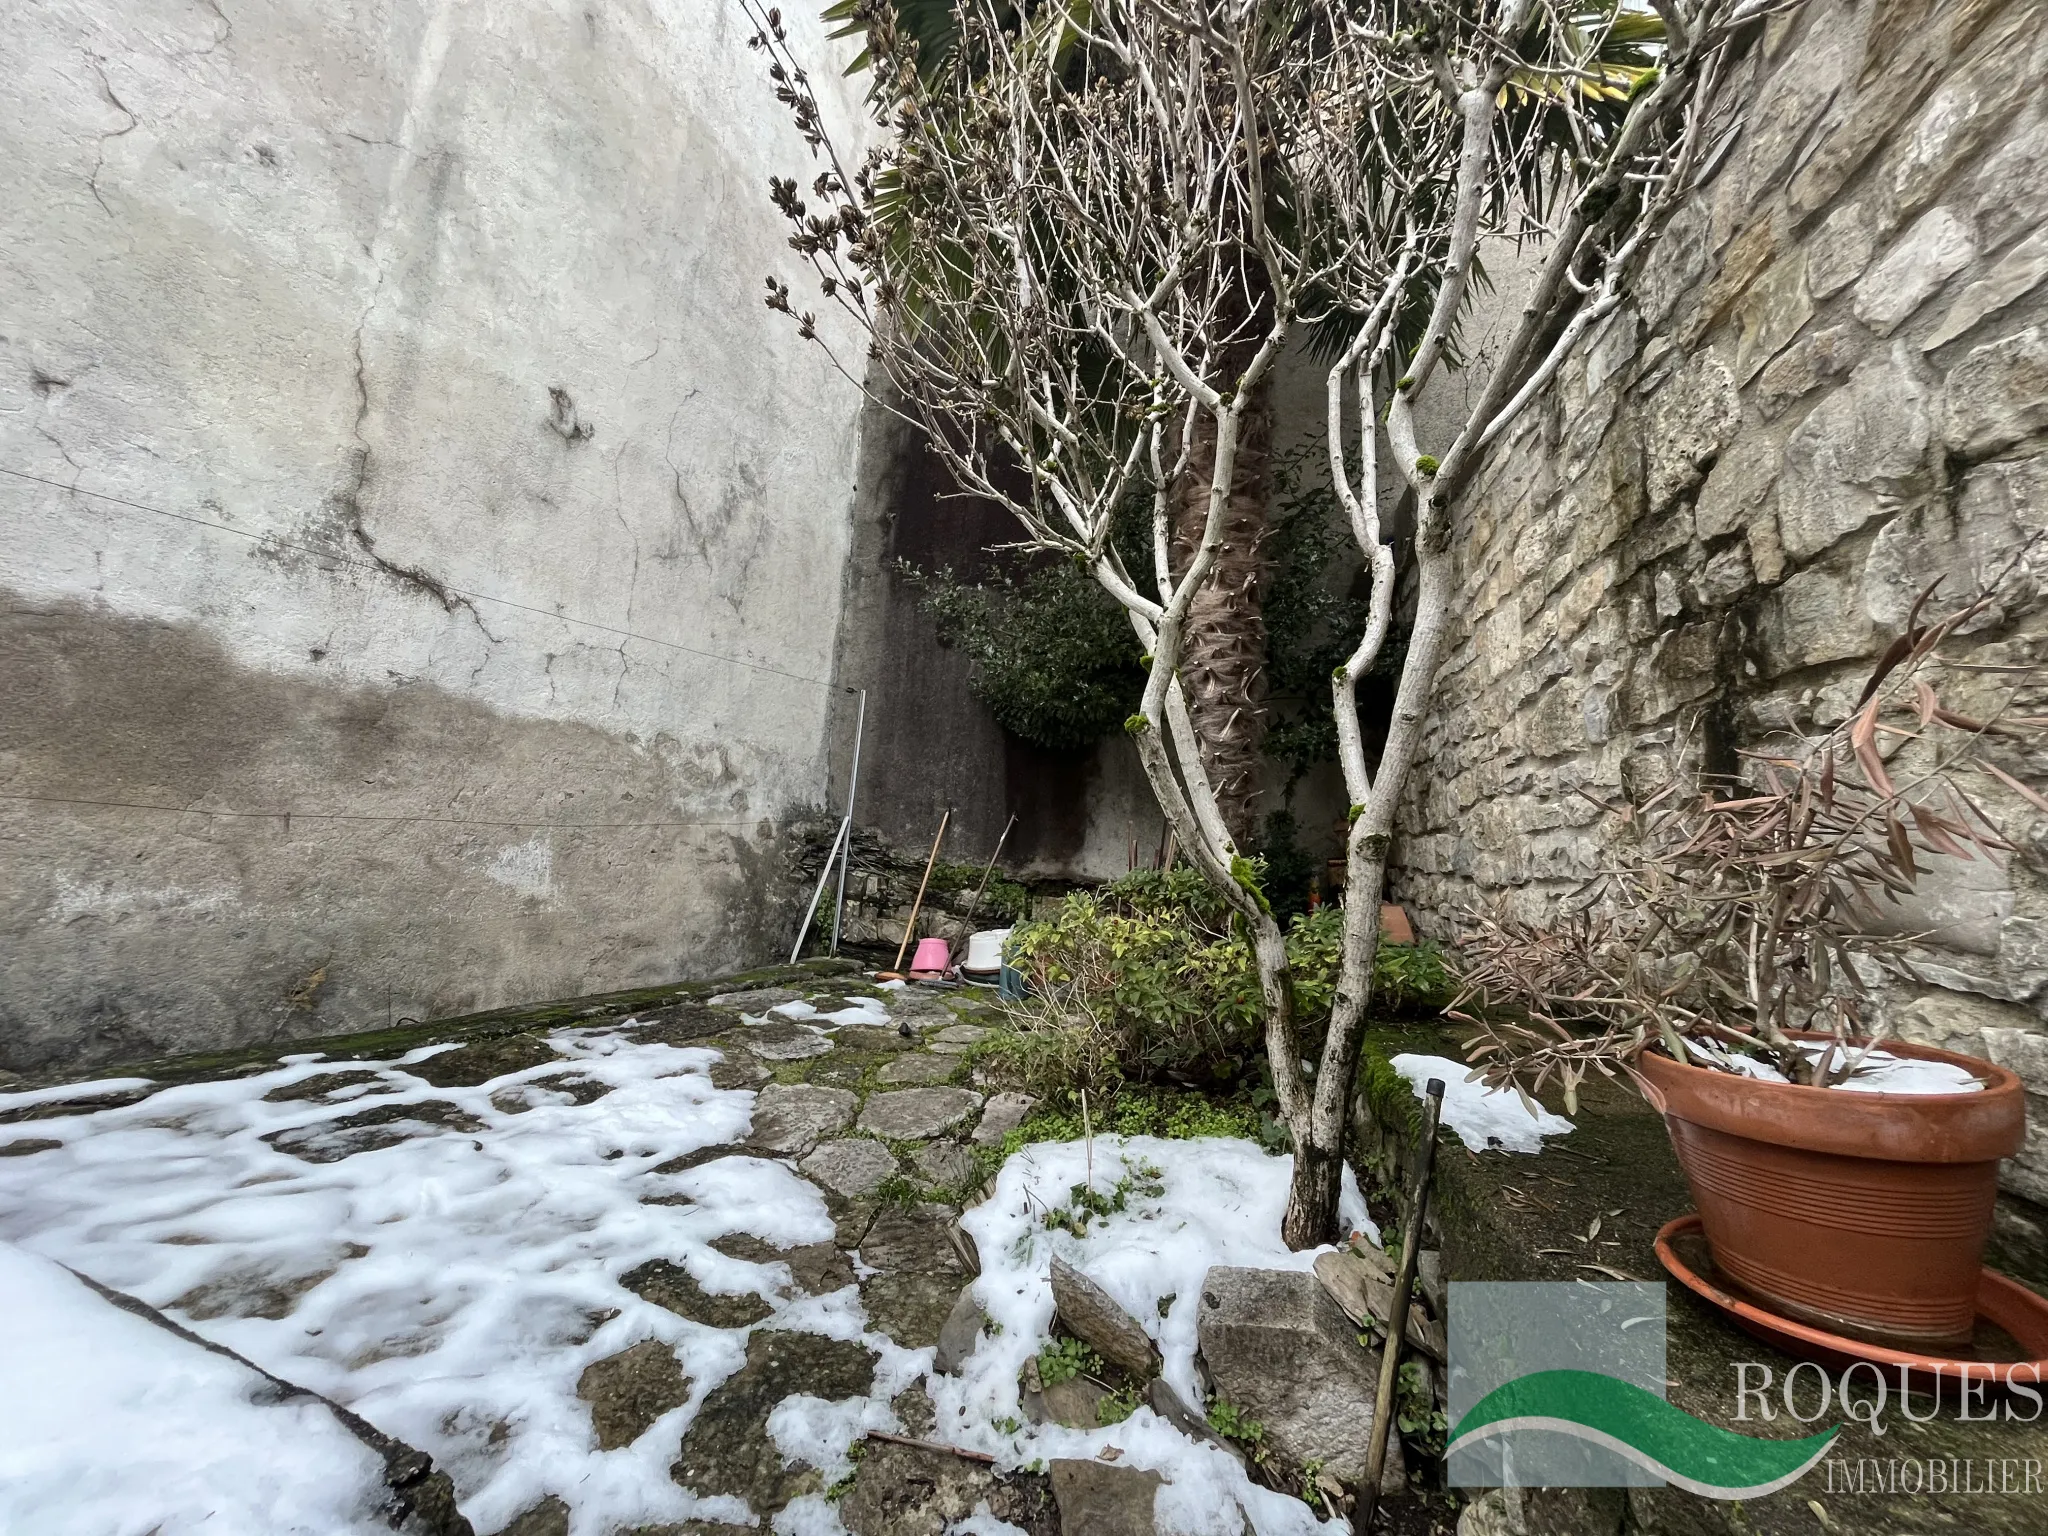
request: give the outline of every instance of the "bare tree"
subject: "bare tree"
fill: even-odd
[[[942,66],[924,71],[888,0],[863,7],[882,143],[856,164],[839,151],[774,11],[754,11],[772,79],[823,167],[806,195],[792,179],[772,187],[826,300],[843,306],[871,339],[871,358],[841,360],[849,376],[916,419],[964,488],[1008,507],[1027,546],[1076,559],[1122,604],[1145,651],[1148,683],[1128,729],[1179,844],[1245,922],[1259,971],[1274,1089],[1297,1152],[1284,1238],[1302,1248],[1334,1235],[1345,1128],[1370,990],[1379,904],[1395,813],[1419,747],[1454,599],[1453,495],[1587,330],[1610,311],[1701,161],[1731,37],[1792,0],[1658,0],[1663,49],[1658,68],[1615,72],[1602,53],[1629,12],[1540,0],[1438,6],[1403,0],[1109,0],[1015,11],[1000,0],[960,0],[958,41]],[[1313,1066],[1305,1058],[1282,932],[1223,816],[1192,722],[1183,671],[1198,598],[1224,548],[1247,410],[1284,349],[1307,326],[1342,325],[1346,339],[1327,379],[1330,471],[1372,580],[1368,622],[1332,682],[1351,817],[1343,956],[1333,1015]],[[1414,405],[1441,370],[1482,242],[1541,216],[1549,253],[1530,304],[1480,400],[1443,444],[1420,442]],[[1382,462],[1416,494],[1414,620],[1385,747],[1368,762],[1354,696],[1396,618],[1396,556],[1380,514]],[[1128,563],[1111,538],[1118,507],[1133,493],[1151,498],[1150,558]],[[1201,440],[1207,518],[1177,556],[1175,495]],[[815,321],[772,276],[767,301],[815,337]]]

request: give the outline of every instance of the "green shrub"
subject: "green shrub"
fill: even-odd
[[[1263,1060],[1262,1001],[1249,940],[1223,900],[1194,869],[1139,872],[1093,892],[1075,892],[1049,918],[1018,927],[1011,954],[1032,985],[1032,998],[1011,1011],[1018,1030],[1000,1043],[1012,1071],[1040,1092],[1068,1089],[1110,1094],[1123,1085],[1172,1083],[1213,1090],[1244,1086]],[[1306,1036],[1312,1040],[1332,1009],[1341,941],[1342,909],[1334,906],[1295,918],[1286,932],[1298,1011]],[[1453,993],[1450,971],[1433,946],[1381,946],[1375,968],[1375,1012],[1443,1006]],[[1254,860],[1252,878],[1264,874]]]

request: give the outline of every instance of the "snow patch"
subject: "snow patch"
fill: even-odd
[[[375,1512],[384,1497],[382,1460],[342,1427],[327,1406],[302,1399],[261,1406],[252,1398],[271,1389],[259,1375],[110,1304],[57,1264],[0,1242],[0,1451],[0,1529],[84,1536],[124,1536],[149,1530],[167,1536],[299,1536],[389,1532]]]
[[[1391,1066],[1409,1081],[1417,1096],[1422,1098],[1427,1080],[1438,1077],[1446,1084],[1441,1121],[1452,1128],[1471,1151],[1498,1149],[1522,1153],[1541,1153],[1545,1136],[1569,1133],[1575,1128],[1570,1120],[1539,1108],[1533,1116],[1513,1089],[1494,1089],[1466,1079],[1472,1069],[1468,1064],[1438,1056],[1403,1054],[1390,1058]]]

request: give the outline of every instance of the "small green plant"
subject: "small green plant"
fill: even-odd
[[[1023,1426],[1020,1420],[1013,1416],[1003,1416],[992,1421],[992,1427],[1004,1435],[1014,1435],[1020,1432]]]
[[[1401,1365],[1396,1392],[1396,1426],[1402,1435],[1433,1456],[1442,1454],[1448,1424],[1428,1385],[1420,1362],[1410,1359]]]
[[[1265,1425],[1243,1413],[1235,1406],[1219,1395],[1209,1403],[1207,1410],[1208,1423],[1219,1435],[1239,1445],[1254,1464],[1264,1466],[1269,1454],[1265,1442]]]
[[[1123,1388],[1112,1392],[1099,1403],[1097,1409],[1097,1426],[1106,1427],[1120,1423],[1127,1419],[1136,1411],[1138,1400],[1135,1389]]]
[[[1101,1358],[1093,1349],[1078,1339],[1063,1338],[1049,1341],[1036,1357],[1040,1381],[1046,1386],[1055,1386],[1079,1377],[1099,1375],[1103,1369]]]
[[[1071,1186],[1067,1202],[1048,1211],[1044,1223],[1049,1230],[1065,1230],[1078,1237],[1084,1235],[1090,1220],[1099,1220],[1125,1211],[1132,1194],[1154,1199],[1163,1194],[1162,1169],[1142,1161],[1134,1167],[1126,1160],[1123,1174],[1107,1193],[1080,1182]]]
[[[1303,1498],[1326,1519],[1339,1513],[1333,1492],[1322,1482],[1326,1462],[1318,1458],[1311,1458],[1305,1462],[1302,1469]]]

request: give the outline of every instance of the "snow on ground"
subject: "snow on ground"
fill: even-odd
[[[718,1053],[581,1033],[553,1037],[566,1059],[468,1088],[434,1087],[404,1069],[447,1047],[427,1047],[390,1064],[328,1063],[306,1056],[257,1077],[169,1088],[130,1108],[36,1122],[36,1135],[64,1140],[63,1148],[0,1163],[0,1235],[177,1314],[197,1330],[278,1374],[352,1407],[380,1428],[426,1451],[454,1478],[466,1515],[488,1532],[552,1492],[572,1502],[578,1536],[637,1522],[688,1518],[699,1505],[667,1475],[678,1437],[705,1394],[744,1362],[745,1334],[697,1325],[622,1288],[618,1276],[651,1257],[684,1262],[704,1283],[746,1285],[764,1272],[709,1248],[710,1239],[741,1231],[784,1244],[829,1239],[834,1229],[818,1191],[785,1165],[761,1158],[724,1158],[672,1176],[651,1172],[657,1163],[745,1134],[754,1094],[714,1089],[706,1073]],[[649,1337],[671,1344],[697,1391],[627,1449],[598,1453],[588,1409],[574,1394],[582,1368]],[[307,1163],[261,1139],[364,1111],[451,1102],[478,1128],[425,1134],[328,1163]],[[852,1290],[782,1306],[780,1325],[847,1338],[863,1327]],[[335,1103],[266,1101],[265,1094],[338,1067],[375,1073],[371,1092]],[[307,1288],[284,1317],[204,1316],[207,1290]],[[613,1090],[587,1106],[542,1089],[535,1108],[506,1112],[507,1090],[571,1067]],[[651,1194],[688,1194],[690,1206],[641,1204]],[[14,1394],[14,1369],[0,1357],[0,1397]]]
[[[264,1405],[251,1399],[270,1385],[241,1364],[205,1351],[107,1302],[56,1263],[0,1242],[0,1462],[0,1529],[29,1533],[206,1533],[210,1536],[320,1536],[390,1530],[375,1514],[384,1494],[382,1460],[341,1426],[327,1406],[302,1399]]]
[[[1304,1503],[1252,1484],[1234,1458],[1211,1446],[1196,1444],[1143,1405],[1119,1425],[1091,1430],[1022,1425],[1018,1372],[1046,1343],[1054,1313],[1048,1271],[1055,1252],[1098,1283],[1144,1325],[1162,1351],[1165,1378],[1191,1406],[1204,1401],[1193,1372],[1202,1277],[1212,1264],[1308,1270],[1316,1252],[1292,1253],[1279,1238],[1292,1159],[1270,1156],[1246,1140],[1097,1137],[1093,1145],[1093,1188],[1106,1195],[1128,1177],[1125,1211],[1090,1220],[1083,1236],[1046,1228],[1046,1212],[1069,1204],[1071,1188],[1089,1179],[1089,1151],[1085,1143],[1042,1143],[1023,1148],[1003,1166],[992,1195],[962,1217],[984,1264],[975,1294],[991,1322],[957,1377],[937,1377],[931,1393],[938,1413],[938,1439],[991,1453],[1005,1466],[1061,1457],[1092,1457],[1112,1445],[1122,1450],[1120,1465],[1158,1470],[1169,1480],[1157,1503],[1162,1527],[1197,1536],[1239,1536],[1248,1513],[1259,1536],[1292,1536],[1347,1527],[1319,1523]],[[1349,1227],[1379,1238],[1348,1168],[1340,1214]]]
[[[1390,1058],[1390,1065],[1410,1082],[1419,1099],[1428,1080],[1434,1076],[1446,1084],[1441,1122],[1456,1131],[1469,1150],[1482,1151],[1492,1148],[1524,1153],[1541,1153],[1544,1136],[1568,1133],[1575,1128],[1570,1120],[1539,1108],[1534,1116],[1513,1089],[1490,1089],[1481,1083],[1467,1081],[1470,1064],[1438,1056],[1403,1054]]]
[[[1828,1085],[1842,1091],[1911,1094],[1951,1094],[1983,1091],[1984,1083],[1966,1069],[1952,1063],[1905,1058],[1874,1048],[1862,1060],[1856,1072],[1848,1080]],[[1688,1041],[1687,1047],[1723,1070],[1781,1084],[1788,1081],[1774,1064],[1706,1041]],[[1804,1054],[1817,1061],[1828,1048],[1824,1043],[1803,1043]]]
[[[863,1429],[898,1429],[889,1400],[928,1373],[932,1358],[870,1330],[855,1287],[813,1298],[779,1289],[783,1265],[749,1265],[709,1246],[740,1232],[783,1246],[830,1240],[835,1228],[820,1192],[784,1160],[727,1154],[666,1175],[656,1165],[746,1135],[755,1094],[711,1084],[716,1051],[639,1040],[620,1029],[568,1029],[549,1037],[562,1058],[471,1087],[438,1087],[407,1070],[454,1046],[427,1046],[387,1064],[294,1057],[259,1076],[167,1088],[139,1103],[35,1121],[34,1134],[63,1146],[0,1162],[0,1238],[136,1295],[284,1378],[325,1394],[436,1459],[479,1532],[492,1532],[551,1493],[571,1506],[571,1536],[597,1536],[637,1524],[745,1518],[733,1499],[699,1499],[674,1485],[668,1465],[703,1400],[745,1362],[748,1329],[702,1326],[625,1290],[619,1277],[650,1258],[681,1263],[709,1290],[751,1289],[775,1309],[760,1325],[864,1341],[879,1357],[868,1399],[785,1398],[767,1425],[776,1446],[836,1479]],[[1251,1484],[1234,1459],[1184,1436],[1144,1407],[1110,1429],[1020,1428],[1018,1373],[1050,1328],[1049,1258],[1057,1250],[1113,1293],[1159,1340],[1168,1379],[1191,1404],[1199,1281],[1212,1263],[1306,1268],[1278,1237],[1291,1163],[1245,1142],[1096,1138],[1094,1185],[1106,1192],[1131,1173],[1127,1207],[1075,1235],[1044,1230],[1044,1215],[1089,1175],[1084,1144],[1037,1144],[1009,1160],[989,1201],[964,1215],[986,1265],[978,1292],[995,1322],[959,1376],[929,1378],[941,1440],[987,1450],[1008,1467],[1121,1446],[1125,1464],[1163,1472],[1162,1529],[1239,1536],[1241,1505],[1259,1536],[1302,1536],[1322,1528],[1301,1502]],[[182,1512],[218,1495],[222,1512],[205,1530],[235,1530],[233,1497],[270,1511],[264,1530],[352,1531],[343,1482],[302,1470],[301,1459],[350,1470],[362,1457],[306,1431],[299,1449],[242,1463],[258,1427],[240,1427],[226,1363],[105,1306],[108,1347],[22,1310],[4,1321],[49,1336],[41,1352],[0,1347],[0,1414],[47,1418],[43,1440],[0,1438],[25,1447],[28,1495],[0,1475],[0,1529],[63,1497],[64,1518],[21,1527],[95,1536],[147,1529],[78,1493],[83,1483],[164,1489],[163,1536],[193,1527]],[[600,1453],[588,1406],[575,1395],[582,1370],[649,1338],[668,1345],[692,1383],[691,1396],[623,1448]],[[184,1364],[152,1372],[148,1390],[94,1373],[111,1358],[147,1359],[118,1338],[138,1328]],[[807,1495],[773,1518],[779,1536],[841,1536],[835,1505]],[[46,1264],[18,1252],[0,1287],[65,1293]],[[821,1029],[889,1021],[872,998],[810,1021]],[[153,1467],[159,1459],[184,1463],[191,1474],[123,1482],[105,1466]],[[154,1422],[82,1442],[67,1425],[119,1424],[129,1408]],[[540,1078],[593,1079],[611,1091],[585,1102]],[[76,1374],[71,1396],[45,1412],[46,1382],[60,1368]],[[1376,1238],[1355,1186],[1347,1182],[1343,1215]],[[308,1162],[265,1137],[329,1158]],[[171,1408],[178,1389],[198,1407]]]

